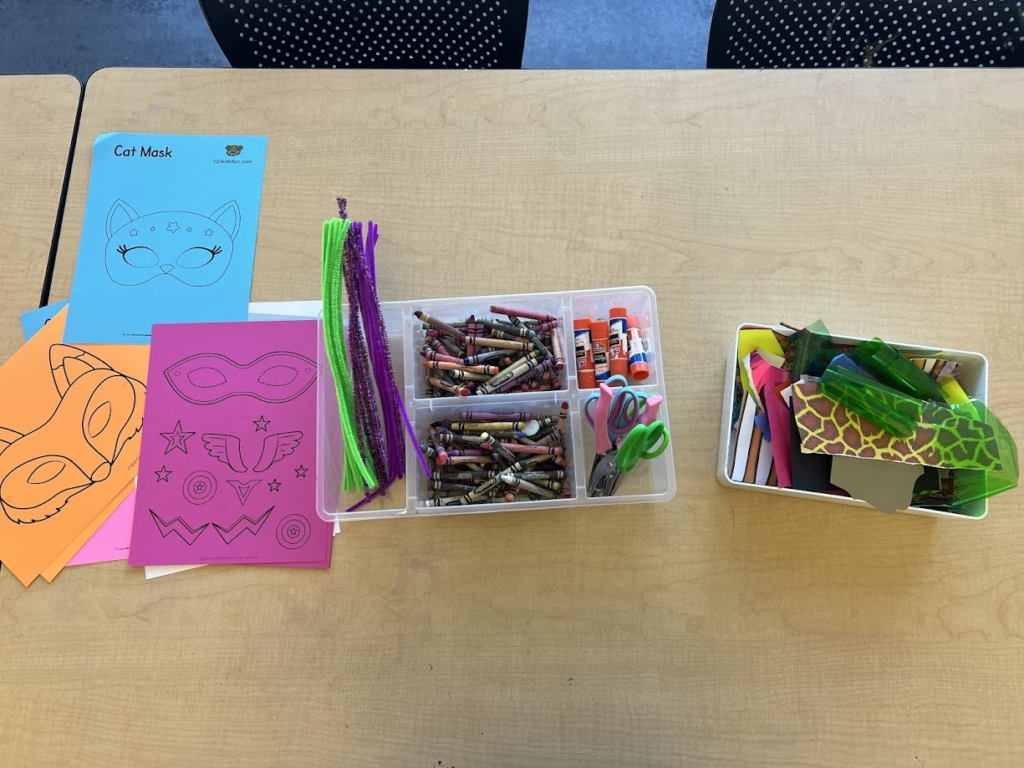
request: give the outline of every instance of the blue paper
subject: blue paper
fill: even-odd
[[[64,300],[56,303],[25,312],[21,314],[20,318],[23,331],[23,337],[26,342],[33,336],[66,305],[68,304],[68,300]]]
[[[770,443],[772,438],[770,427],[770,422],[767,413],[763,412],[755,414],[754,422],[761,430],[765,441]]]
[[[874,381],[878,379],[866,370],[861,367],[851,358],[845,354],[840,354],[835,356],[831,362],[831,365],[835,365],[864,376]]]
[[[243,321],[247,319],[266,150],[266,136],[196,136],[115,133],[100,135],[94,145],[89,189],[64,341],[71,343],[149,343],[153,323]]]

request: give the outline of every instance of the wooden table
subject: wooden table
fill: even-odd
[[[1024,436],[1024,344],[1018,328],[1024,306],[1023,73],[1009,71],[603,72],[404,73],[108,70],[89,81],[53,294],[66,296],[71,280],[94,136],[107,131],[251,132],[270,136],[254,291],[255,300],[317,298],[320,224],[345,194],[355,217],[380,221],[381,294],[388,299],[648,283],[658,291],[680,492],[672,504],[356,523],[343,528],[328,573],[213,567],[149,583],[120,564],[75,570],[24,591],[9,577],[0,586],[0,751],[12,764],[63,765],[711,766],[860,766],[1019,765],[1024,758],[1024,522],[1019,491],[995,499],[982,522],[945,522],[723,489],[714,480],[725,358],[740,321],[826,322],[836,331],[980,350],[991,360],[991,404],[1018,439]]]
[[[19,317],[22,312],[38,307],[48,266],[82,91],[82,85],[72,76],[0,76],[0,364],[23,343]]]

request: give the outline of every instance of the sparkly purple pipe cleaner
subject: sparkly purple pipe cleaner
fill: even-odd
[[[363,298],[359,289],[357,264],[362,254],[361,226],[360,222],[352,222],[343,250],[344,262],[343,273],[346,293],[349,299],[349,311],[347,339],[355,408],[355,417],[361,453],[369,456],[375,474],[382,485],[390,481],[385,440],[381,438],[380,422],[374,397],[368,360],[362,351],[366,349],[363,332],[359,320],[360,308]]]
[[[375,246],[378,236],[377,226],[371,221],[365,226],[365,241],[362,223],[352,222],[344,248],[344,281],[349,304],[347,338],[348,354],[352,378],[356,420],[361,452],[369,458],[379,482],[379,488],[348,509],[353,511],[386,492],[392,482],[404,476],[405,464],[405,431],[409,435],[425,473],[430,474],[429,464],[420,449],[397,385],[387,339],[387,332],[376,293]],[[341,218],[346,218],[346,200],[338,199]],[[374,382],[380,402],[374,396]]]
[[[431,472],[429,462],[421,450],[394,376],[390,352],[387,342],[387,332],[380,310],[376,289],[375,256],[375,245],[378,238],[378,227],[371,220],[368,224],[368,232],[361,281],[362,290],[367,298],[363,306],[371,307],[376,315],[379,332],[376,348],[381,351],[382,364],[386,367],[387,381],[390,385],[391,397],[397,408],[424,472],[429,477]],[[398,428],[397,441],[404,445],[401,435],[401,428]],[[382,381],[378,372],[378,382]],[[375,371],[382,371],[375,367]]]

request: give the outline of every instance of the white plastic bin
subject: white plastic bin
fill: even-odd
[[[717,474],[720,483],[728,487],[875,509],[871,505],[860,499],[788,488],[779,488],[734,481],[729,476],[728,468],[731,464],[734,451],[732,421],[735,379],[738,361],[739,332],[745,329],[769,329],[784,332],[790,332],[782,327],[745,322],[738,327],[728,359],[722,417],[719,457]],[[888,342],[900,352],[909,352],[922,357],[940,356],[960,364],[960,383],[966,393],[983,403],[987,403],[988,359],[980,353]],[[945,518],[969,520],[982,519],[988,512],[987,498],[966,506],[962,514],[911,506],[902,512]],[[840,344],[859,343],[867,339],[832,334],[833,340]]]

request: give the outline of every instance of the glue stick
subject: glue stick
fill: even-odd
[[[629,368],[628,362],[627,327],[627,309],[620,307],[612,307],[609,313],[609,359],[611,375],[627,376]]]
[[[580,389],[591,389],[597,387],[594,364],[592,355],[591,332],[591,320],[587,318],[574,320],[573,324],[576,355],[577,383]]]
[[[645,381],[649,376],[649,368],[646,362],[642,337],[637,316],[630,314],[627,318],[627,326],[630,376],[637,381]]]
[[[608,349],[609,337],[609,324],[607,320],[596,320],[591,323],[591,333],[592,355],[596,381],[600,383],[607,380],[610,376],[610,370]]]

